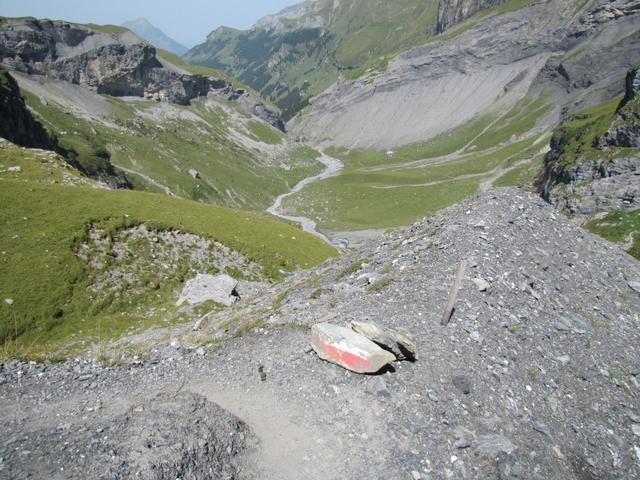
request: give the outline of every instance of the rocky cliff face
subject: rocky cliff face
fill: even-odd
[[[23,98],[21,97],[18,85],[13,77],[4,69],[0,68],[0,137],[4,138],[18,145],[25,147],[52,150],[56,149],[56,142],[39,122],[35,120],[31,113],[26,106]]]
[[[205,96],[211,92],[224,96],[232,101],[239,100],[253,113],[284,131],[284,124],[277,111],[265,105],[258,96],[243,89],[235,89],[228,80],[201,75],[189,75],[165,61],[160,61],[156,55],[156,50],[128,31],[113,34],[96,31],[88,27],[45,20],[4,20],[0,25],[0,63],[10,69],[33,75],[41,75],[70,82],[95,90],[99,93],[114,96],[136,96],[185,105],[195,98]]]
[[[565,125],[558,129],[552,138],[551,149],[546,156],[544,168],[538,181],[538,188],[544,197],[563,211],[587,217],[600,212],[637,209],[640,202],[640,155],[637,149],[640,145],[640,84],[638,68],[627,73],[625,95],[612,116],[605,114],[598,118],[578,113]]]
[[[479,11],[486,8],[503,3],[506,0],[440,0],[438,7],[438,12],[437,33],[442,33],[457,24],[463,21]]]

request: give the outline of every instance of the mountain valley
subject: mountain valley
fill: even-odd
[[[640,0],[606,0],[308,0],[261,19],[247,31],[221,26],[188,52],[142,18],[122,26],[31,18],[0,18],[0,399],[3,440],[0,444],[0,478],[220,479],[373,478],[400,480],[533,479],[610,480],[640,478],[640,93]],[[365,340],[395,360],[371,375],[348,369],[349,359],[362,354],[344,338],[330,346],[340,362],[318,351],[315,327],[354,329],[354,322],[383,333]],[[398,338],[410,339],[418,358],[396,355]]]

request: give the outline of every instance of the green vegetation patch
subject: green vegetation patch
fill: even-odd
[[[169,307],[175,300],[174,296],[148,297],[149,305],[130,305],[118,313],[104,305],[96,311],[86,295],[89,280],[85,263],[77,255],[78,249],[87,239],[89,225],[107,224],[113,233],[139,223],[156,230],[179,230],[217,241],[242,254],[248,260],[261,266],[266,278],[279,279],[284,271],[315,266],[328,257],[336,254],[334,249],[320,240],[286,224],[252,213],[205,205],[172,197],[141,192],[39,184],[2,178],[0,185],[0,299],[13,299],[12,305],[2,302],[0,306],[0,345],[7,344],[34,351],[53,342],[68,341],[76,330],[95,333],[98,326],[102,335],[124,334],[129,329],[163,321],[167,316],[160,313],[147,314],[148,307]],[[10,159],[3,163],[13,164],[14,159]]]
[[[618,211],[612,212],[601,218],[590,221],[584,226],[590,231],[610,241],[624,246],[629,254],[640,260],[640,210],[630,212]]]
[[[259,121],[255,120],[250,120],[247,125],[248,128],[253,135],[257,140],[266,144],[274,145],[282,143],[284,135],[279,131],[269,125]]]
[[[502,115],[487,114],[427,141],[400,147],[391,152],[355,149],[333,148],[327,150],[327,154],[343,159],[345,165],[341,174],[309,186],[284,200],[284,207],[294,213],[314,218],[321,227],[333,230],[353,230],[396,227],[407,224],[459,201],[482,188],[490,187],[498,178],[502,184],[525,184],[535,175],[534,170],[541,161],[541,150],[544,140],[543,133],[535,133],[534,127],[551,109],[542,100],[527,98]]]
[[[99,24],[89,23],[80,25],[91,29],[98,32],[105,33],[113,35],[121,35],[131,31],[127,28],[122,26],[107,24]]]
[[[569,120],[559,127],[554,133],[551,142],[556,148],[559,155],[559,160],[564,167],[572,166],[579,162],[598,159],[604,155],[603,151],[594,147],[594,143],[597,137],[603,134],[611,125],[615,117],[615,111],[622,97],[617,97],[609,101],[581,111],[572,115]]]
[[[280,163],[266,162],[263,151],[245,146],[238,139],[240,135],[265,143],[284,143],[286,139],[280,132],[257,121],[244,118],[248,114],[234,104],[214,104],[203,98],[195,100],[190,106],[162,105],[149,101],[126,101],[117,98],[105,97],[109,110],[105,117],[94,121],[77,117],[51,102],[44,105],[37,96],[24,91],[28,104],[38,115],[44,125],[57,136],[62,147],[69,151],[69,160],[93,178],[109,179],[123,172],[133,188],[155,192],[170,192],[181,197],[203,202],[256,210],[262,210],[270,205],[276,197],[306,176],[309,171],[319,171],[323,165],[303,149],[285,145]],[[197,171],[195,178],[189,171]],[[295,160],[303,156],[301,163]]]

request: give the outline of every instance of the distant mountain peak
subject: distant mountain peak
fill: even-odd
[[[141,17],[130,21],[124,22],[122,25],[128,28],[138,35],[143,38],[154,46],[171,52],[181,56],[189,49],[171,38],[155,26],[145,18]]]

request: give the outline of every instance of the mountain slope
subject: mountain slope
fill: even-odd
[[[5,19],[0,22],[0,62],[12,71],[23,91],[29,106],[48,129],[58,137],[61,146],[70,152],[70,160],[89,173],[97,172],[102,164],[115,165],[135,188],[166,193],[205,202],[261,210],[303,178],[322,169],[316,152],[288,140],[278,110],[266,103],[256,94],[209,69],[190,67],[168,53],[156,50],[122,27],[88,26],[31,19]]]
[[[401,53],[391,60],[384,72],[372,72],[357,80],[343,79],[310,101],[312,105],[287,124],[290,131],[302,139],[321,148],[333,146],[332,155],[341,157],[346,164],[342,174],[312,186],[289,198],[285,205],[290,215],[308,215],[327,229],[358,230],[402,225],[492,185],[531,185],[556,125],[571,112],[609,100],[624,93],[624,75],[640,61],[640,33],[637,0],[582,6],[570,1],[558,0],[525,7],[488,18],[474,16],[426,44]]]
[[[180,56],[187,52],[188,48],[180,44],[165,34],[164,32],[153,25],[145,18],[138,18],[138,19],[125,22],[122,25],[135,33],[157,48],[163,49]]]
[[[189,325],[157,332],[151,347],[147,335],[102,347],[114,360],[105,367],[82,357],[57,364],[5,363],[2,373],[0,418],[7,436],[0,446],[6,474],[11,478],[50,477],[64,465],[66,478],[83,479],[95,472],[120,473],[144,460],[163,469],[155,478],[188,478],[183,465],[211,465],[210,432],[220,432],[213,415],[206,415],[194,404],[181,405],[184,392],[201,395],[199,404],[217,404],[239,417],[233,436],[223,430],[227,439],[247,440],[246,448],[219,448],[220,458],[242,464],[243,470],[235,478],[297,480],[301,478],[332,480],[355,479],[546,479],[550,480],[635,479],[640,475],[638,428],[640,313],[640,264],[611,244],[580,229],[535,196],[504,188],[475,197],[310,271],[302,272],[254,297],[252,304],[216,316],[197,333]],[[388,328],[407,330],[415,339],[419,357],[417,362],[398,362],[382,375],[357,375],[325,362],[308,350],[310,325],[327,321],[341,325],[366,319]],[[460,259],[469,259],[452,320],[446,328],[439,324]],[[243,335],[221,344],[209,343],[225,331],[227,320],[239,317],[254,324]],[[171,396],[170,412],[160,412],[154,405],[159,391]],[[193,432],[208,442],[197,448]],[[482,292],[476,284],[482,279],[490,285]],[[197,422],[188,435],[180,432]]]
[[[95,338],[115,338],[139,328],[192,317],[195,312],[175,307],[177,296],[185,281],[199,273],[228,273],[239,279],[258,281],[273,281],[292,269],[314,266],[335,252],[326,243],[293,227],[257,214],[200,204],[164,195],[108,189],[83,176],[53,152],[24,149],[0,140],[0,299],[0,343],[4,345],[4,355],[41,354],[71,348],[82,348],[85,340]]]
[[[332,84],[342,72],[348,75],[357,75],[372,66],[378,66],[388,55],[426,41],[436,31],[438,0],[423,2],[408,0],[389,2],[378,0],[348,0],[337,2],[330,0],[314,0],[287,9],[280,13],[261,20],[248,32],[222,27],[210,34],[206,43],[193,48],[184,56],[189,62],[221,69],[240,79],[277,103],[283,110],[285,118],[289,118],[305,106],[308,98],[321,92]]]

